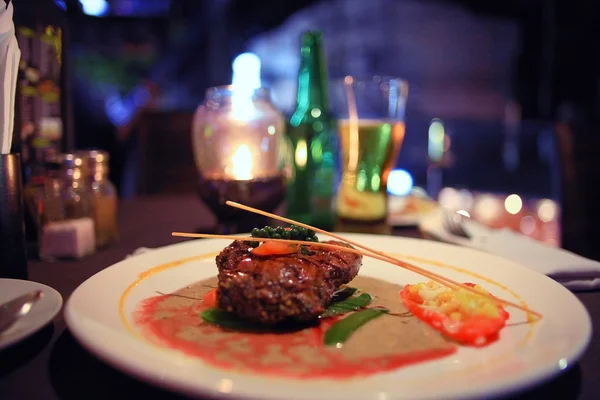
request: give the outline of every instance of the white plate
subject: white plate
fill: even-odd
[[[61,309],[63,301],[61,296],[57,291],[50,287],[32,281],[8,279],[0,279],[0,304],[1,304],[31,291],[40,290],[43,292],[43,297],[36,303],[28,314],[19,320],[7,330],[0,334],[0,350],[26,338],[43,327],[54,318]]]
[[[66,321],[74,336],[95,355],[124,372],[159,386],[190,395],[220,395],[227,398],[298,399],[365,399],[476,398],[503,395],[540,383],[564,370],[578,359],[587,346],[591,336],[591,322],[587,311],[574,295],[559,284],[544,275],[488,254],[451,245],[421,240],[385,236],[346,234],[347,237],[387,252],[404,255],[406,260],[458,280],[480,283],[493,294],[515,301],[522,300],[545,317],[533,326],[525,323],[525,314],[512,308],[509,323],[521,323],[502,330],[500,340],[482,349],[461,348],[451,356],[363,379],[353,379],[345,382],[322,380],[292,380],[252,376],[211,368],[198,359],[153,344],[139,336],[131,320],[132,311],[140,300],[156,295],[156,291],[170,292],[217,273],[213,255],[230,242],[223,240],[205,240],[185,242],[155,250],[127,259],[100,272],[82,284],[70,297],[65,310]],[[360,274],[380,278],[400,284],[413,283],[424,280],[421,276],[387,263],[365,258]],[[496,283],[485,282],[483,276]],[[437,261],[445,265],[431,265]],[[450,266],[463,268],[463,272]],[[473,273],[482,275],[478,279]]]

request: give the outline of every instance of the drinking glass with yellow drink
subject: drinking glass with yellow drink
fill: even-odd
[[[338,117],[338,131],[340,135],[342,178],[338,191],[336,202],[337,215],[339,219],[356,222],[377,223],[385,221],[387,217],[387,180],[399,153],[405,134],[405,125],[404,121],[405,107],[408,91],[408,85],[403,79],[378,77],[362,80],[347,75],[344,79],[334,83],[332,90],[333,107]]]

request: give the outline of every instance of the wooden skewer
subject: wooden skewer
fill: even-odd
[[[477,290],[471,287],[442,276],[415,265],[410,264],[387,254],[354,241],[347,239],[342,236],[296,221],[232,201],[226,201],[226,205],[260,215],[315,231],[352,245],[385,258],[389,262],[427,277],[439,283],[454,289],[458,287],[468,291],[516,308],[526,312],[528,315],[532,315],[539,319],[543,318],[540,313],[506,300],[500,299]]]
[[[194,233],[176,232],[172,232],[172,236],[177,237],[200,238],[227,239],[229,240],[265,242],[269,241],[278,242],[289,244],[294,244],[307,246],[311,246],[334,250],[342,250],[359,255],[370,256],[363,251],[338,245],[320,242],[309,242],[300,240],[286,239],[280,239],[262,238],[243,236],[208,234]]]
[[[338,245],[320,242],[310,242],[297,240],[287,239],[257,238],[253,237],[225,235],[176,232],[172,232],[172,236],[178,237],[197,238],[204,238],[223,239],[243,241],[248,241],[265,242],[269,241],[317,247],[339,251],[347,252],[363,256],[371,257],[386,262],[390,262],[390,260],[382,256],[356,249]],[[424,274],[429,277],[437,274],[435,274],[425,270],[423,272],[413,270],[413,265],[408,265],[406,268],[412,271],[420,274]],[[447,278],[442,277],[443,281],[447,281],[447,285],[457,289],[460,284],[456,284]],[[420,268],[415,266],[414,268]]]
[[[352,248],[327,243],[315,242],[309,242],[297,240],[261,238],[238,236],[176,232],[172,232],[172,236],[194,238],[208,238],[247,241],[265,242],[269,241],[301,245],[348,252],[377,259],[385,262],[389,262],[429,278],[453,289],[464,288],[474,293],[505,305],[514,307],[523,311],[534,315],[541,319],[541,314],[518,304],[483,293],[475,289],[416,266],[401,261],[390,257],[377,254],[373,252],[367,252]]]

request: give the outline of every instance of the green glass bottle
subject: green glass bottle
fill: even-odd
[[[322,32],[313,31],[302,34],[301,60],[298,78],[297,106],[289,121],[288,134],[292,146],[291,175],[287,185],[286,198],[287,214],[289,218],[321,228],[330,230],[334,228],[336,220],[334,204],[336,189],[339,181],[338,140],[335,123],[330,110],[328,95],[328,78],[323,46]]]

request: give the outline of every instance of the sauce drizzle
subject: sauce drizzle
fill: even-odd
[[[380,355],[369,357],[347,357],[341,349],[323,345],[323,337],[326,330],[334,323],[335,319],[324,320],[319,325],[288,333],[255,333],[229,331],[202,321],[201,313],[209,308],[196,301],[177,306],[169,305],[170,295],[161,295],[144,300],[135,315],[135,322],[158,344],[200,359],[215,367],[235,370],[241,372],[303,379],[314,378],[344,379],[389,371],[409,365],[450,355],[456,351],[456,347],[448,346],[398,354]]]

